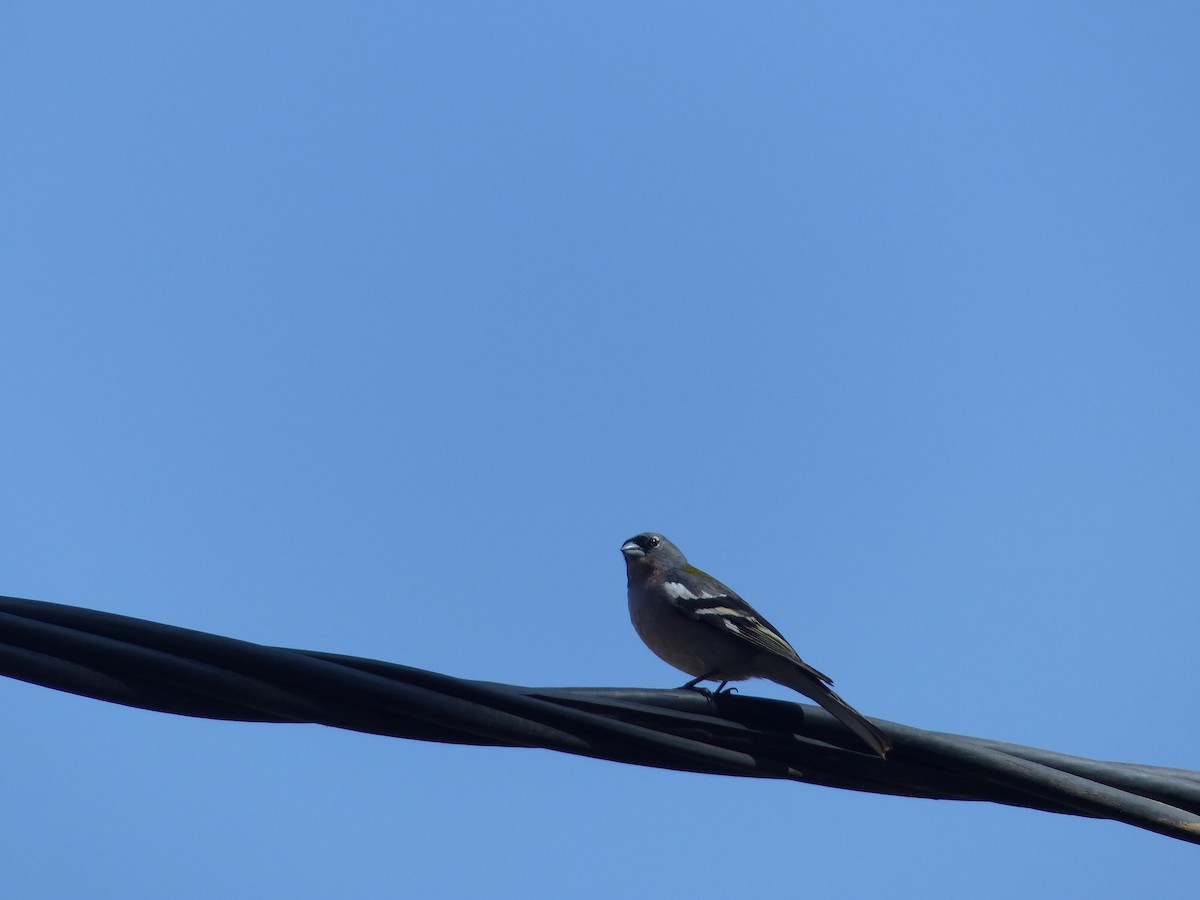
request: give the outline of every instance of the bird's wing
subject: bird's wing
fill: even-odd
[[[706,573],[690,565],[679,568],[679,578],[665,580],[664,587],[673,604],[691,618],[704,622],[729,634],[786,659],[821,681],[832,685],[831,679],[803,661],[791,645],[773,625],[731,589]]]

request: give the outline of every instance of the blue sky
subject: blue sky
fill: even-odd
[[[1193,4],[464,4],[116,4],[10,4],[0,36],[3,147],[0,592],[124,613],[255,641],[375,657],[467,677],[535,685],[674,686],[683,679],[642,647],[627,620],[620,543],[635,532],[658,529],[762,610],[859,710],[885,719],[1103,758],[1200,769],[1195,664],[1200,602],[1200,188],[1200,13]],[[876,797],[807,786],[661,772],[548,753],[416,744],[322,728],[205,722],[130,710],[1,679],[5,884],[23,898],[718,896],[763,894],[1020,897],[1165,895],[1195,875],[1196,848],[1120,825],[989,806]],[[743,690],[787,698],[787,689],[756,682]]]

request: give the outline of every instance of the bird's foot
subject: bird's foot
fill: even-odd
[[[729,687],[729,680],[721,680],[715,691],[704,687],[700,687],[699,683],[703,681],[716,680],[716,672],[712,672],[704,676],[695,678],[681,686],[681,689],[687,689],[696,691],[702,694],[710,700],[715,696],[726,694],[738,693],[737,687]]]
[[[707,675],[698,677],[691,680],[680,687],[682,689],[694,690],[704,695],[707,699],[711,700],[714,692],[708,688],[699,686],[701,681],[711,680],[712,672]],[[717,693],[721,692],[719,687]],[[725,683],[726,682],[722,682],[722,687]]]

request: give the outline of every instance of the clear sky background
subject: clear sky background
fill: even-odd
[[[622,541],[658,529],[765,612],[858,709],[884,719],[1103,758],[1200,769],[1200,270],[1200,8],[1193,4],[445,3],[6,4],[0,29],[0,293],[0,593],[98,608],[255,641],[380,658],[466,677],[532,685],[675,686],[683,679],[642,647],[627,620]],[[663,772],[549,753],[418,744],[323,728],[210,722],[137,711],[0,679],[0,825],[5,891],[19,898],[808,896],[1009,898],[1165,896],[1195,882],[1199,849],[1125,826],[988,805],[896,799],[807,786]],[[743,689],[783,699],[788,690],[757,682]]]

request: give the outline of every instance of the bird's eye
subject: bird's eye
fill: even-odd
[[[660,539],[656,536],[650,537],[648,542],[650,547],[654,548],[658,547],[660,543]]]

